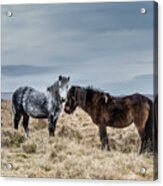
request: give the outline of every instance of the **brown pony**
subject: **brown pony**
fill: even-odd
[[[151,100],[144,96],[140,94],[135,94],[123,97],[114,97],[107,93],[102,92],[94,89],[90,87],[85,88],[77,86],[73,86],[68,90],[67,98],[64,109],[66,113],[70,114],[74,112],[77,106],[79,107],[89,114],[93,121],[99,128],[99,132],[101,143],[102,144],[101,148],[104,149],[110,150],[109,141],[107,136],[106,127],[109,126],[109,127],[122,128],[126,127],[130,125],[134,122],[140,136],[141,140],[141,144],[140,153],[142,153],[149,149],[152,151],[154,146],[153,139],[154,134],[153,127],[153,104]]]

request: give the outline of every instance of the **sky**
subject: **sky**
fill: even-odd
[[[2,92],[12,92],[20,86],[28,85],[43,91],[51,84],[56,81],[59,75],[70,76],[70,85],[91,86],[116,95],[134,93],[136,92],[148,94],[153,94],[153,1],[150,2],[100,3],[70,4],[18,5],[2,5],[1,15],[2,35],[2,43],[1,86]],[[13,11],[13,17],[6,17],[6,11]],[[140,8],[146,8],[147,14],[140,14]]]

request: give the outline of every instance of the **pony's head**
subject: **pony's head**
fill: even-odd
[[[47,91],[51,93],[50,94],[54,96],[59,95],[59,96],[63,103],[65,101],[67,94],[68,90],[68,86],[70,78],[71,77],[67,77],[59,75],[58,80],[59,81],[57,81],[52,85],[47,88]]]
[[[64,110],[65,110],[66,113],[70,114],[74,112],[77,106],[81,106],[85,105],[86,97],[86,92],[85,94],[84,88],[82,88],[78,86],[72,86],[69,90],[67,94],[67,96]]]
[[[59,90],[59,94],[61,98],[62,101],[64,102],[66,98],[69,86],[69,83],[70,77],[65,77],[60,75],[58,81]]]

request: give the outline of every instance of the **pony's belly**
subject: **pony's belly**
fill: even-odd
[[[47,117],[47,115],[36,115],[38,116],[34,115],[31,114],[30,116],[36,119],[46,119]]]
[[[47,114],[44,110],[40,108],[35,106],[35,107],[31,105],[28,105],[28,107],[26,109],[27,114],[32,117],[35,118],[47,118]]]
[[[118,128],[122,128],[127,127],[133,123],[133,118],[130,116],[126,116],[124,117],[113,117],[109,120],[108,125],[108,126]]]
[[[119,128],[123,128],[129,126],[133,121],[133,116],[131,112],[125,111],[127,112],[123,111],[117,111],[119,112],[115,112],[111,113],[111,117],[108,118],[108,125],[111,127]]]
[[[118,121],[110,122],[109,121],[108,126],[116,128],[124,128],[128,126],[133,123],[133,120],[126,120],[122,121]]]

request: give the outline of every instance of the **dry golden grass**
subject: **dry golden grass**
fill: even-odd
[[[27,139],[22,126],[20,123],[19,131],[14,130],[12,124],[12,120],[11,103],[6,101],[2,101],[2,109],[1,113],[2,121],[2,150],[1,152],[2,164],[1,172],[2,176],[36,177],[72,178],[103,179],[121,179],[144,180],[153,180],[153,155],[148,153],[141,155],[138,154],[139,148],[139,137],[134,125],[124,129],[113,129],[108,127],[108,131],[110,142],[111,152],[103,151],[100,150],[100,143],[97,126],[93,124],[89,116],[80,109],[76,110],[73,115],[68,115],[62,112],[57,124],[55,137],[48,138],[47,120],[37,120],[31,119],[29,125],[31,138]],[[141,167],[144,167],[148,170],[144,176],[140,172]],[[11,162],[13,166],[12,170],[8,170],[5,165]]]

